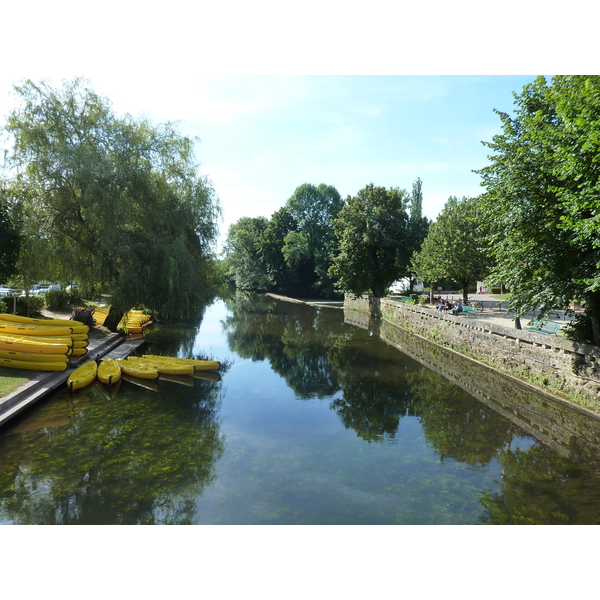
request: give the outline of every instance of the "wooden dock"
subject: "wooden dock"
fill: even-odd
[[[144,338],[127,340],[120,334],[113,334],[98,336],[90,335],[89,344],[87,348],[88,352],[83,356],[72,358],[67,369],[62,372],[42,372],[14,392],[0,399],[0,428],[20,413],[41,400],[55,390],[65,385],[68,377],[78,366],[90,360],[97,360],[101,358],[125,358],[135,351],[145,342]]]

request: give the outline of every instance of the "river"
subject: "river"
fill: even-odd
[[[418,339],[370,322],[339,309],[292,304],[260,296],[217,302],[207,308],[196,327],[158,323],[147,336],[146,352],[221,360],[221,374],[161,381],[147,388],[124,381],[110,394],[99,383],[73,394],[61,391],[0,431],[0,524],[600,524],[599,421],[555,404],[547,399]]]

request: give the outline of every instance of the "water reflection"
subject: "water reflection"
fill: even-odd
[[[196,499],[215,478],[215,463],[223,452],[224,438],[220,432],[218,391],[213,382],[203,380],[192,387],[182,387],[174,383],[161,383],[161,394],[149,394],[145,389],[125,382],[116,393],[108,397],[100,384],[94,384],[74,394],[62,392],[0,438],[0,517],[3,522],[26,524],[154,524],[158,523],[187,524],[196,522]]]
[[[284,303],[263,297],[236,296],[210,313],[211,324],[218,327],[218,357],[207,356],[208,335],[185,325],[156,327],[148,338],[148,352],[221,359],[222,373],[160,381],[153,388],[126,380],[112,394],[98,385],[74,394],[60,394],[0,434],[0,523],[414,523],[546,523],[600,523],[600,428],[598,420],[572,410],[427,341],[362,314]]]

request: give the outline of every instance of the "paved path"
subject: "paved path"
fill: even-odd
[[[502,302],[493,296],[485,294],[469,294],[468,299],[473,302],[478,301],[484,305],[484,310],[480,313],[478,313],[477,318],[487,320],[491,320],[507,327],[515,327],[514,317],[514,313],[507,311],[507,302]],[[552,317],[553,321],[567,323],[573,320],[574,316],[565,316],[564,310],[558,310]],[[525,326],[539,314],[539,311],[530,311],[525,315],[521,316],[520,321],[522,326]],[[462,299],[462,294],[458,293],[452,293],[443,296],[444,299],[455,300]]]

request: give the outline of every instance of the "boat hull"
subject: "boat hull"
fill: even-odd
[[[116,361],[110,358],[105,359],[99,364],[97,372],[97,377],[100,382],[108,386],[115,384],[121,379],[121,367]]]
[[[88,361],[76,369],[67,379],[67,386],[70,392],[72,391],[83,388],[92,383],[96,379],[98,367],[96,361]]]

